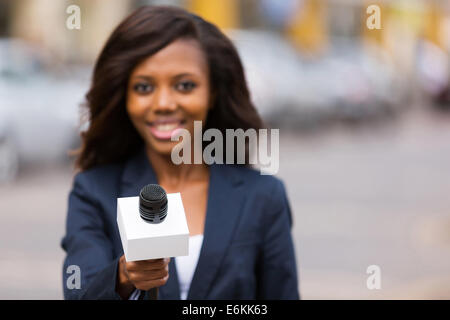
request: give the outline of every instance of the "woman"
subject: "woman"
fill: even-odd
[[[62,241],[62,247],[67,253],[63,271],[65,299],[130,299],[143,298],[147,290],[159,287],[159,299],[298,299],[296,266],[291,233],[291,215],[283,184],[274,177],[261,175],[247,165],[201,164],[174,164],[171,160],[171,150],[177,143],[169,139],[176,130],[183,128],[194,134],[194,121],[202,121],[204,129],[216,128],[225,134],[225,129],[260,129],[262,122],[250,100],[242,66],[234,46],[215,26],[180,8],[147,6],[135,11],[116,28],[105,45],[97,61],[94,71],[92,85],[87,95],[90,126],[83,134],[76,164],[81,171],[75,177],[69,200],[66,234]],[[130,262],[125,260],[116,222],[116,201],[118,197],[137,196],[141,188],[150,183],[159,183],[168,193],[181,192],[190,234],[190,256]],[[79,290],[67,285],[72,279],[67,270],[72,264],[79,267],[81,278]]]

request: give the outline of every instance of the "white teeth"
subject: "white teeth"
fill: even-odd
[[[170,124],[160,124],[155,126],[157,130],[162,131],[169,131],[174,129],[177,128],[178,124],[179,123],[174,123]]]

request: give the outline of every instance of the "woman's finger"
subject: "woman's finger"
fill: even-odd
[[[140,281],[137,283],[135,285],[136,288],[142,290],[148,290],[157,287],[163,286],[167,282],[169,275],[166,276],[166,277],[155,280]]]

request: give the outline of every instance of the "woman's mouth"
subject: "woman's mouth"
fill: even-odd
[[[172,135],[176,133],[179,130],[184,127],[185,120],[157,120],[155,121],[146,123],[152,135],[156,138],[160,140],[171,140]]]

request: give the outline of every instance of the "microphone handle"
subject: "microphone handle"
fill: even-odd
[[[147,291],[147,294],[148,300],[158,300],[158,287],[154,287],[156,288],[153,288]]]

